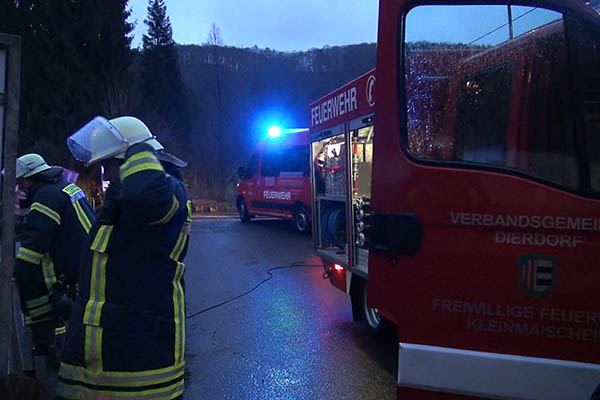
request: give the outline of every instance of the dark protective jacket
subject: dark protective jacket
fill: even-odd
[[[94,219],[94,213],[80,188],[62,179],[62,168],[54,167],[35,176],[38,181],[30,191],[28,198],[30,210],[22,227],[21,246],[17,255],[14,274],[19,290],[26,319],[29,324],[53,320],[53,312],[50,298],[50,294],[58,279],[68,284],[76,284],[79,264],[85,244]]]
[[[89,236],[88,250],[81,267],[79,295],[75,304],[64,349],[57,392],[60,397],[71,399],[139,399],[171,399],[180,396],[183,390],[185,339],[185,309],[183,283],[184,267],[183,260],[187,251],[191,221],[191,207],[184,184],[164,171],[151,147],[146,144],[136,144],[127,151],[125,161],[120,170],[120,182],[113,182],[107,193],[105,203]]]

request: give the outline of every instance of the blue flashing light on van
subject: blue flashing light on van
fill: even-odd
[[[268,136],[271,138],[276,138],[280,136],[282,132],[281,128],[278,126],[272,126],[268,128]]]
[[[277,126],[272,126],[268,128],[267,132],[270,139],[277,139],[282,137],[286,135],[303,133],[304,132],[308,132],[308,128],[288,128],[282,129],[281,127]]]

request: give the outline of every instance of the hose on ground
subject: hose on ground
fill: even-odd
[[[249,290],[219,303],[206,308],[187,316],[186,319],[189,320],[197,316],[209,311],[220,307],[241,298],[250,294],[260,287],[262,285],[273,278],[274,276],[272,272],[278,270],[290,269],[297,268],[323,268],[323,265],[319,264],[306,264],[303,262],[295,262],[289,265],[272,267],[266,271],[269,276],[264,279]]]

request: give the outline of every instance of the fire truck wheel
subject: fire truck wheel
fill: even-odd
[[[245,201],[243,198],[239,198],[237,202],[237,206],[240,219],[243,223],[250,221],[250,215]]]
[[[368,307],[367,302],[367,281],[358,277],[359,283],[358,282],[359,289],[351,301],[359,301],[358,307],[359,311],[362,315],[360,316],[365,326],[371,335],[382,339],[388,337],[392,330],[392,325],[390,322],[380,315],[378,309]]]
[[[299,232],[304,233],[308,232],[309,228],[310,228],[309,224],[308,217],[305,207],[300,204],[294,209],[294,221],[296,228]]]
[[[361,286],[363,286],[362,305],[362,310],[364,318],[364,321],[368,329],[374,333],[377,333],[381,325],[381,318],[378,309],[368,307],[367,302],[367,285],[366,283]]]

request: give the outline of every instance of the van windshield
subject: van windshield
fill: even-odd
[[[600,145],[600,52],[598,31],[579,27],[575,41],[567,40],[563,15],[557,12],[533,7],[491,6],[423,6],[412,9],[406,16],[404,52],[404,77],[407,123],[406,136],[409,153],[419,159],[475,168],[479,166],[526,174],[536,179],[579,192],[600,192],[600,164],[598,152]],[[421,30],[422,20],[445,16],[445,28],[435,32]],[[569,62],[570,55],[578,55],[577,63]],[[457,28],[462,26],[477,27],[468,31]],[[571,49],[566,43],[577,43],[577,49]],[[475,19],[486,24],[474,24]]]

